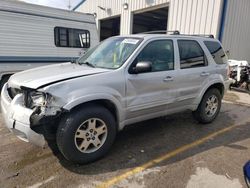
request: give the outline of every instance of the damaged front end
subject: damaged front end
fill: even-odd
[[[28,131],[29,133],[33,131],[35,135],[36,134],[41,135],[47,140],[55,138],[56,129],[60,119],[61,115],[66,112],[60,105],[58,102],[60,100],[48,93],[24,87],[20,87],[20,89],[9,87],[11,88],[6,88],[6,93],[11,99],[7,109],[6,112],[7,119],[11,113],[11,118],[13,122],[13,126],[9,127],[13,132],[16,131],[15,125],[20,122],[24,124],[25,129],[29,129],[31,131],[25,130],[26,133]],[[35,141],[29,139],[29,135],[24,132],[23,140],[33,142]],[[29,115],[25,115],[24,112],[26,109],[29,111]],[[16,101],[17,98],[19,98],[19,102]],[[18,130],[21,132],[23,130]],[[36,143],[35,143],[37,145],[41,145]]]
[[[21,88],[24,92],[24,105],[28,108],[33,110],[33,112],[30,117],[30,128],[36,132],[44,135],[45,139],[49,139],[54,138],[56,130],[58,124],[60,119],[59,118],[62,114],[66,112],[63,108],[57,104],[56,99],[56,98],[51,95],[51,94],[31,89],[23,87]]]
[[[24,105],[28,108],[32,109],[33,111],[32,116],[31,114],[30,121],[31,127],[43,124],[47,124],[51,122],[53,120],[59,117],[63,111],[63,109],[56,104],[55,103],[55,99],[50,94],[26,88],[21,88],[24,92]]]

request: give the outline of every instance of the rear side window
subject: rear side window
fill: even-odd
[[[204,52],[198,42],[191,40],[178,40],[178,44],[180,56],[180,68],[182,69],[199,67],[206,66],[206,60]]]
[[[220,43],[213,41],[204,41],[204,43],[210,52],[213,57],[216,64],[223,64],[227,63],[227,57],[220,44]]]
[[[90,34],[88,30],[77,29],[60,27],[55,27],[54,31],[55,41],[55,45],[58,47],[63,47],[80,48],[89,48],[90,46]]]

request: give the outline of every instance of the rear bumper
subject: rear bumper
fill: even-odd
[[[30,128],[30,116],[32,115],[33,111],[23,106],[23,95],[21,94],[16,95],[13,100],[10,97],[7,90],[7,84],[5,84],[2,90],[1,97],[1,103],[2,115],[4,119],[6,127],[12,132],[19,138],[24,141],[32,143],[39,146],[44,147],[46,144],[46,142],[43,135],[37,133]]]

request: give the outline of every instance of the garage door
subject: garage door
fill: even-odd
[[[156,10],[147,11],[140,13],[135,13],[133,16],[133,33],[141,33],[150,31],[167,30],[168,11],[168,7],[163,7],[165,8],[154,9]]]
[[[112,36],[120,35],[120,15],[119,17],[109,18],[111,19],[100,20],[100,39],[101,41]]]

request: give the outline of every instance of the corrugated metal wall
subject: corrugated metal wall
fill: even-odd
[[[121,34],[130,34],[132,30],[132,26],[133,12],[143,11],[157,8],[163,6],[169,6],[168,30],[179,30],[183,33],[190,34],[196,33],[209,34],[213,34],[217,36],[219,27],[221,12],[222,0],[128,0],[124,1],[118,0],[88,0],[83,3],[77,11],[92,13],[97,13],[97,20],[105,19],[106,18],[121,15]],[[121,5],[126,2],[129,6],[128,10],[124,10]],[[111,11],[105,11],[97,7],[110,8]],[[99,24],[98,20],[96,24]]]
[[[97,18],[100,19],[106,18],[112,16],[121,15],[121,14],[123,10],[129,12],[151,7],[159,5],[168,3],[171,0],[94,0],[96,1],[91,0],[87,0],[76,10],[78,11],[91,13],[96,12],[97,14]],[[103,10],[97,7],[100,6],[104,8],[111,8],[111,14],[109,14]],[[128,3],[129,7],[128,6],[128,10],[124,10],[122,5],[124,4],[122,3]]]
[[[182,33],[189,34],[213,34],[217,37],[220,22],[221,12],[222,0],[171,0],[170,5],[170,10],[168,24],[168,30],[178,30]]]
[[[222,41],[225,49],[230,51],[230,58],[240,60],[246,60],[250,63],[250,44],[249,40],[250,32],[250,1],[248,0],[228,0],[227,12],[226,15],[225,26]]]
[[[132,12],[140,10],[145,9],[157,8],[157,6],[166,5],[171,0],[129,0],[125,1],[117,0],[97,0],[95,1],[91,0],[87,0],[76,10],[79,11],[87,13],[96,13],[97,15],[97,26],[99,29],[99,24],[98,20],[104,19],[110,17],[121,16],[121,23],[120,34],[130,34],[132,30],[132,18],[133,20]],[[128,10],[124,10],[123,7],[123,3],[126,3],[124,2],[128,3]],[[106,11],[101,9],[102,8],[98,8],[98,6],[105,8],[110,8],[110,11]]]
[[[157,8],[157,6],[169,6],[168,30],[178,30],[182,33],[191,34],[214,34],[218,39],[219,35],[223,4],[224,0],[95,0],[97,1],[88,0],[77,10],[82,12],[97,13],[97,24],[99,24],[98,20],[120,15],[121,15],[121,34],[131,34],[132,28],[133,12],[143,11]],[[225,49],[230,51],[230,58],[241,60],[248,60],[250,63],[250,43],[248,39],[250,35],[250,0],[227,0],[228,2],[226,11],[224,32],[222,34],[222,42]],[[96,6],[101,6],[105,8],[111,8],[109,14]],[[129,6],[129,10],[124,10],[121,5],[126,2]]]

